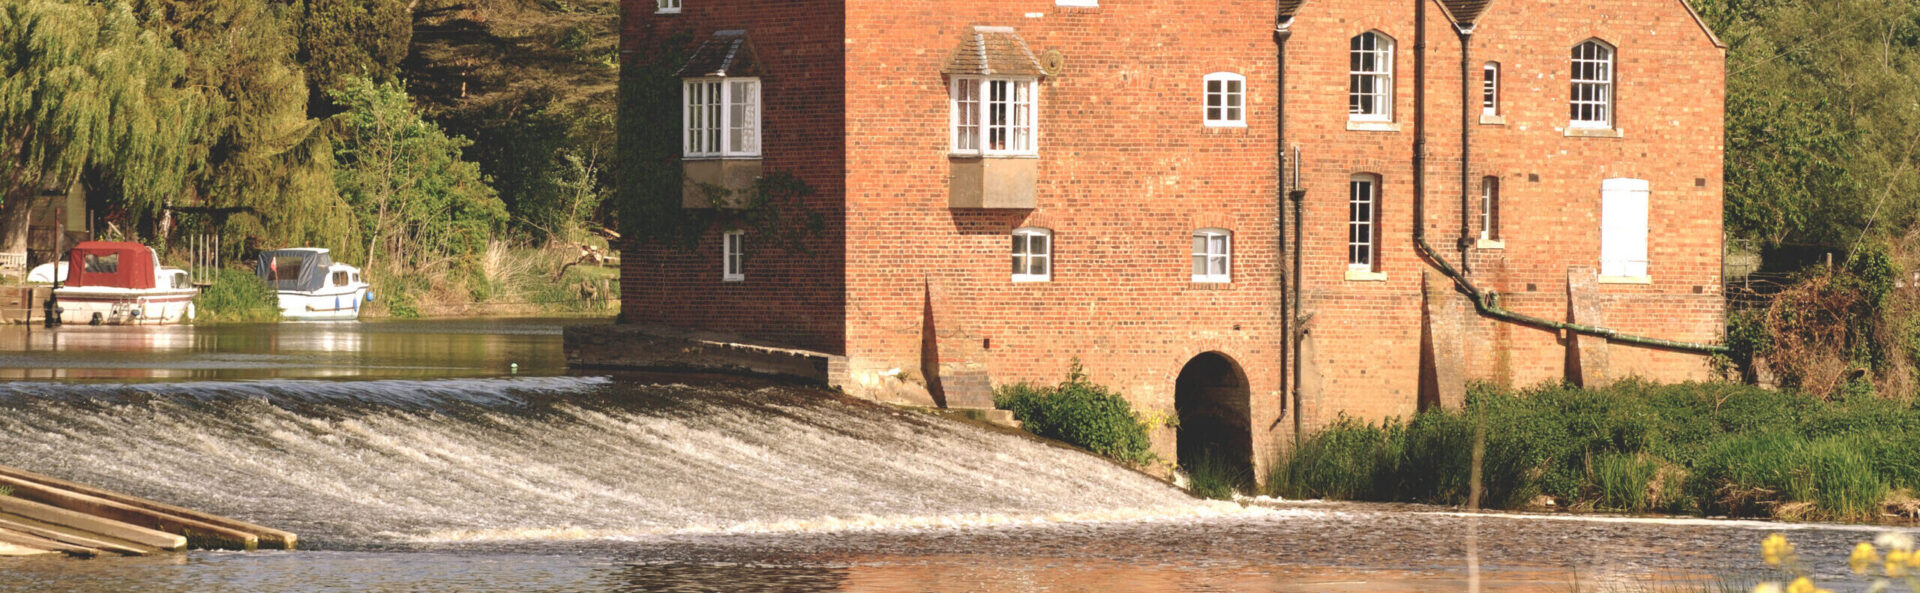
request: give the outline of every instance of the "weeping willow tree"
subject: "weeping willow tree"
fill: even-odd
[[[320,246],[332,248],[338,259],[360,261],[355,225],[341,223],[353,215],[333,184],[333,148],[322,120],[309,117],[307,76],[296,60],[300,45],[294,34],[298,12],[287,6],[248,0],[140,0],[136,8],[164,16],[164,24],[174,40],[188,55],[187,83],[209,91],[209,119],[194,142],[209,155],[206,165],[192,176],[189,190],[201,199],[188,201],[198,207],[182,209],[220,232],[233,255],[244,255],[248,247]]]
[[[32,199],[42,188],[76,184],[83,174],[101,181],[97,189],[113,194],[130,215],[152,217],[184,188],[187,177],[204,158],[206,152],[192,141],[206,122],[209,108],[202,89],[186,85],[187,56],[162,35],[145,27],[125,1],[53,0],[13,0],[0,7],[0,103],[0,252],[24,253]]]

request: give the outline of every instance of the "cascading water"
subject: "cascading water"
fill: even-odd
[[[910,412],[833,399],[814,391],[779,387],[743,388],[619,382],[602,377],[333,382],[281,381],[122,385],[0,384],[0,463],[296,531],[312,547],[355,549],[431,544],[570,539],[623,539],[694,533],[916,528],[1135,517],[1210,515],[1237,511],[1237,505],[1200,503],[1156,480],[1077,451]]]

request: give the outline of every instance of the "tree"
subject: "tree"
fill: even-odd
[[[403,85],[396,83],[379,83],[355,76],[331,97],[345,111],[334,117],[336,170],[335,183],[359,218],[360,233],[367,246],[367,267],[376,270],[406,271],[441,265],[456,266],[469,264],[507,218],[506,211],[476,164],[462,160],[462,152],[470,143],[462,137],[450,136],[415,113]]]
[[[407,56],[412,39],[412,7],[407,0],[304,0],[298,3],[300,58],[309,73],[309,82],[318,90],[329,93],[346,88],[354,77],[369,78],[377,82],[392,81],[401,60]]]
[[[133,215],[152,216],[184,187],[186,177],[206,156],[190,142],[208,119],[203,90],[184,85],[187,57],[163,36],[144,28],[126,1],[48,0],[16,0],[0,8],[0,115],[0,213],[0,252],[25,252],[32,197],[47,186],[64,187],[87,175],[98,180]]]
[[[191,177],[193,199],[183,200],[206,223],[219,231],[236,250],[254,246],[316,245],[330,247],[340,259],[358,259],[353,225],[338,224],[351,214],[333,185],[332,147],[320,120],[309,118],[306,76],[295,61],[298,49],[288,8],[249,0],[142,0],[143,7],[163,16],[175,42],[188,53],[187,84],[208,90],[210,120],[193,143],[208,154],[208,162]]]

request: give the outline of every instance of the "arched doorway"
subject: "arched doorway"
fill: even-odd
[[[1253,483],[1252,449],[1249,384],[1239,365],[1225,355],[1209,352],[1197,356],[1185,365],[1176,382],[1175,407],[1179,422],[1177,434],[1177,461],[1182,468],[1193,468],[1207,461],[1220,465],[1232,473],[1238,483],[1249,485]]]

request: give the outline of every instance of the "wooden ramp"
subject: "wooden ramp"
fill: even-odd
[[[0,492],[11,492],[0,498],[0,557],[58,553],[83,557],[102,555],[142,555],[193,548],[242,550],[269,549],[294,549],[298,541],[295,534],[107,491],[0,465]]]

